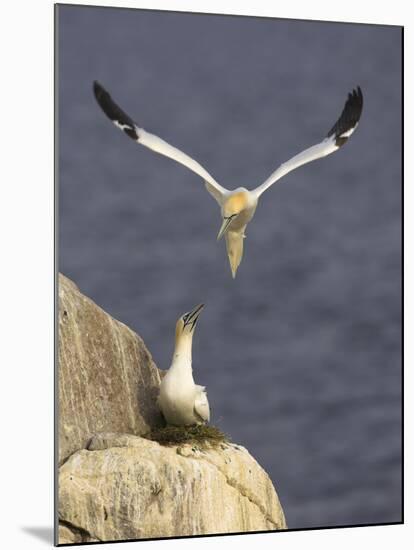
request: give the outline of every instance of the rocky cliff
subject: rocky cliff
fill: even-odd
[[[59,276],[59,501],[59,543],[69,543],[282,529],[286,528],[283,511],[274,488],[266,473],[243,447],[232,444],[201,448],[190,444],[165,446],[141,437],[152,428],[163,424],[155,403],[161,376],[141,338],[123,324],[115,320],[80,292],[68,278]]]
[[[140,435],[148,431],[153,425],[159,425],[162,421],[155,402],[160,382],[160,374],[142,339],[125,325],[114,319],[81,293],[74,283],[60,274],[59,281],[59,344],[58,348],[59,364],[59,398],[58,402],[59,414],[59,463],[76,450],[85,448],[89,439],[94,433],[107,431],[131,433]]]

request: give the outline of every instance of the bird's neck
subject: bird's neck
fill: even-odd
[[[184,335],[177,339],[176,338],[175,348],[174,350],[172,366],[179,368],[191,370],[192,356],[192,335]]]

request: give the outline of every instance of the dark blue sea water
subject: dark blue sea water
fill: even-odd
[[[291,528],[399,521],[401,517],[401,92],[400,30],[395,27],[369,26],[72,7],[59,8],[59,268],[87,294],[112,315],[136,330],[144,339],[160,368],[168,368],[173,347],[175,318],[203,300],[206,304],[195,335],[193,367],[197,382],[207,385],[214,423],[248,448],[273,479]],[[219,210],[198,177],[186,169],[133,143],[111,125],[96,105],[91,88],[93,79],[99,79],[138,123],[194,156],[225,186],[251,188],[262,182],[279,164],[322,138],[338,117],[348,91],[358,84],[364,89],[365,105],[360,126],[348,144],[335,154],[292,172],[265,194],[248,229],[244,257],[236,281],[232,281],[223,242],[215,242],[220,222]]]

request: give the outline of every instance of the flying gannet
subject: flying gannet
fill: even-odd
[[[363,96],[359,86],[349,94],[342,112],[339,118],[327,135],[321,142],[306,149],[278,167],[261,185],[250,191],[243,187],[229,190],[220,185],[198,162],[186,154],[155,135],[148,132],[139,126],[115,103],[107,91],[95,80],[94,85],[95,98],[104,112],[118,128],[122,130],[135,141],[158,153],[166,156],[182,164],[203,178],[208,192],[213,196],[221,208],[222,224],[218,233],[217,240],[224,236],[233,279],[235,276],[243,255],[243,242],[247,225],[254,215],[259,199],[263,192],[289,172],[309,162],[328,155],[336,151],[345,144],[358,125],[363,105]]]
[[[192,371],[192,341],[198,318],[204,306],[200,304],[189,312],[183,315],[177,320],[175,334],[175,347],[171,365],[161,382],[159,395],[157,403],[167,423],[176,426],[186,426],[210,422],[210,410],[205,387],[195,384]]]

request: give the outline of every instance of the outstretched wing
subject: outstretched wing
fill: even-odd
[[[195,399],[194,406],[194,411],[201,421],[205,422],[209,422],[210,418],[210,410],[206,392],[204,386],[200,386],[196,386],[198,392]]]
[[[104,112],[114,124],[133,140],[156,152],[172,159],[185,166],[200,176],[205,180],[206,187],[210,194],[221,204],[221,197],[225,195],[227,190],[216,182],[212,176],[196,161],[186,154],[155,135],[148,132],[138,126],[113,100],[110,95],[101,84],[95,81],[93,87],[95,97],[98,103]]]
[[[336,151],[345,144],[358,125],[361,116],[363,105],[363,96],[359,85],[356,90],[349,94],[342,112],[340,116],[323,141],[303,151],[278,167],[269,177],[266,181],[254,190],[255,196],[260,196],[265,190],[282,177],[288,173],[304,164],[328,155]]]

